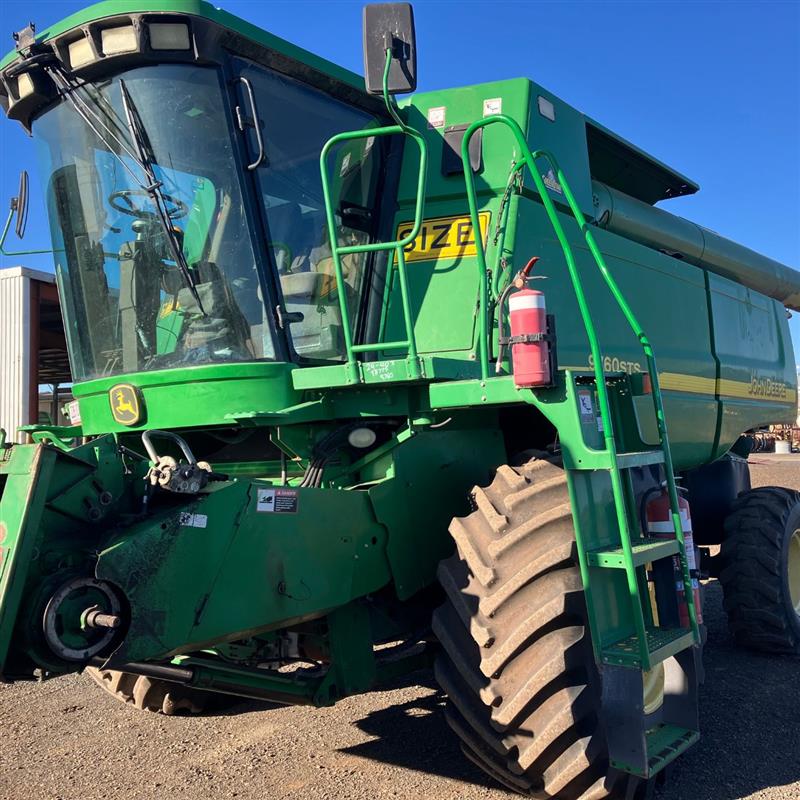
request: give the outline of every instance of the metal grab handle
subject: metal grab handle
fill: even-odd
[[[427,145],[422,134],[404,124],[340,133],[329,139],[323,147],[320,157],[320,167],[327,222],[337,287],[344,286],[345,282],[341,260],[342,255],[396,250],[397,265],[406,338],[403,342],[379,343],[372,345],[353,345],[349,312],[344,291],[338,291],[343,336],[347,360],[348,376],[351,382],[359,382],[358,364],[355,354],[359,352],[373,352],[378,350],[403,346],[408,348],[408,356],[411,363],[410,373],[415,379],[420,377],[419,366],[411,312],[404,249],[416,239],[422,225],[427,174]],[[341,142],[392,135],[406,135],[411,137],[418,147],[420,160],[417,187],[415,214],[413,226],[406,236],[394,241],[342,246],[337,244],[337,230],[327,161],[330,150]]]
[[[156,464],[159,460],[159,456],[152,442],[152,437],[157,437],[169,439],[177,443],[183,454],[191,466],[196,466],[197,462],[187,442],[181,437],[174,433],[168,431],[154,430],[149,430],[142,433],[142,441],[146,451],[151,461]]]
[[[242,76],[238,76],[237,80],[244,85],[252,114],[252,122],[243,117],[240,104],[236,106],[236,111],[237,121],[240,131],[244,132],[246,127],[251,124],[254,129],[258,147],[258,155],[254,162],[247,165],[249,171],[255,170],[263,161],[265,156],[264,145],[259,123],[256,103],[252,86],[250,80]]]

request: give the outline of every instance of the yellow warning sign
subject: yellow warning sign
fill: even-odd
[[[454,259],[476,255],[476,244],[470,217],[466,215],[435,218],[424,220],[417,236],[404,250],[406,262],[417,261],[447,259]],[[485,246],[490,217],[490,212],[481,212],[479,218],[482,242]],[[409,234],[413,227],[413,220],[399,224],[397,231],[396,240],[400,240]]]

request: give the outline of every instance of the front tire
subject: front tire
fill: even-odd
[[[800,492],[778,487],[763,487],[742,494],[737,500],[725,523],[725,537],[721,550],[722,569],[720,579],[724,593],[724,605],[735,640],[742,646],[764,652],[800,655]]]
[[[434,613],[433,628],[443,648],[435,666],[436,677],[449,699],[446,715],[468,758],[504,785],[518,793],[555,800],[596,800],[643,797],[654,785],[609,768],[608,752],[600,716],[600,676],[594,660],[579,569],[565,472],[552,461],[539,457],[519,467],[499,466],[490,487],[473,489],[473,514],[453,520],[450,529],[458,551],[440,564],[439,576],[447,601]]]

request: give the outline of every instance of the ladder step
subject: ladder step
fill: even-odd
[[[700,739],[700,732],[670,724],[659,724],[647,731],[645,735],[647,751],[647,773],[644,777],[650,778],[657,774]],[[611,766],[628,771],[630,766],[616,760],[611,760]]]
[[[627,469],[635,467],[662,464],[665,462],[665,456],[663,450],[648,450],[636,452],[617,453],[617,464],[620,469]]]
[[[633,567],[637,567],[675,555],[680,552],[680,543],[674,539],[642,539],[632,544]],[[589,551],[587,555],[589,565],[593,567],[608,568],[625,568],[625,555],[621,546],[617,548]]]
[[[596,452],[596,457],[577,462],[571,468],[577,470],[595,470],[599,469],[610,470],[616,465],[620,470],[630,469],[634,467],[663,464],[665,463],[665,456],[663,450],[651,450],[617,453],[615,461],[607,450]]]
[[[700,732],[673,725],[663,724],[649,730],[646,735],[649,772],[650,777],[657,773],[700,739]]]
[[[651,627],[646,629],[647,647],[650,657],[651,667],[656,664],[695,644],[693,631],[684,628],[666,629]],[[602,648],[601,654],[602,662],[611,665],[629,667],[641,669],[642,665],[639,653],[639,636],[635,634],[615,643]]]

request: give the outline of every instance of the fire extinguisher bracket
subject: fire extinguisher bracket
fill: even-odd
[[[555,342],[555,337],[548,333],[527,333],[514,336],[500,338],[499,343],[505,346],[509,345],[542,342]]]
[[[530,332],[507,336],[499,335],[498,340],[501,354],[504,348],[512,348],[516,345],[537,344],[544,344],[546,348],[546,354],[547,372],[549,376],[549,380],[534,387],[539,389],[550,388],[556,385],[556,375],[558,367],[557,354],[557,342],[555,316],[551,314],[546,314],[546,332]]]

